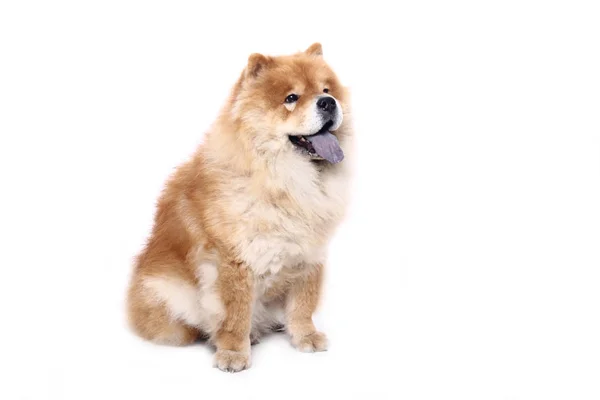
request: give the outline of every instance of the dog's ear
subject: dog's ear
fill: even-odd
[[[319,43],[313,43],[305,52],[306,54],[316,56],[322,56],[323,54],[322,45]]]
[[[271,58],[258,53],[254,53],[249,56],[247,65],[246,70],[246,77],[253,77],[251,78],[257,77],[261,70],[262,70],[268,66],[273,62]]]

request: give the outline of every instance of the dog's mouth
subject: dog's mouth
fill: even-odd
[[[289,135],[290,141],[297,147],[301,149],[314,160],[326,160],[331,163],[334,164],[338,163],[343,160],[344,154],[339,144],[337,137],[328,130],[333,126],[333,121],[327,121],[319,131],[311,135]]]

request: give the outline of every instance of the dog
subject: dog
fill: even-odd
[[[327,337],[315,328],[312,317],[319,302],[328,243],[344,216],[348,204],[353,132],[350,124],[349,93],[323,58],[322,45],[315,43],[305,51],[283,56],[252,54],[215,122],[209,129],[194,155],[176,170],[159,198],[151,235],[136,260],[127,295],[127,315],[132,330],[143,338],[156,343],[180,346],[190,344],[204,336],[216,347],[214,366],[224,371],[235,372],[248,368],[251,363],[251,346],[269,331],[285,329],[295,347],[304,353],[327,350]]]

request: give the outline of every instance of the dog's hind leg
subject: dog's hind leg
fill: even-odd
[[[193,289],[189,288],[190,285],[184,282],[175,282],[173,278],[153,277],[136,277],[132,282],[128,295],[128,317],[131,328],[141,337],[158,344],[181,346],[194,343],[200,335],[200,331],[186,320],[186,313],[195,313],[195,297],[189,297],[193,294]]]

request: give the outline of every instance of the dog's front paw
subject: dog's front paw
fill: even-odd
[[[214,366],[225,372],[237,372],[241,371],[250,367],[250,355],[246,353],[235,351],[218,349],[214,357]]]
[[[292,343],[299,351],[306,352],[315,352],[326,351],[328,343],[327,338],[325,334],[320,332],[314,332],[314,333],[300,337],[296,337],[292,339]]]

